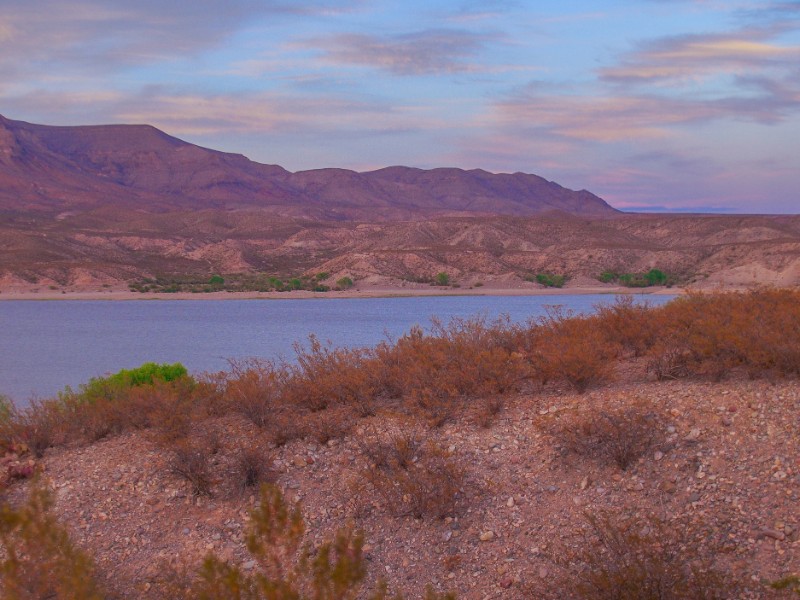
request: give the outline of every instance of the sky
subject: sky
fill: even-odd
[[[146,122],[186,141],[294,170],[333,167],[367,170],[389,166],[480,168],[495,172],[531,172],[573,189],[588,189],[621,210],[748,213],[799,213],[800,201],[800,1],[759,0],[435,0],[191,0],[1,0],[0,5],[0,114],[12,119],[55,125]]]

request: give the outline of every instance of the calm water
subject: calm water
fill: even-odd
[[[146,362],[182,362],[192,372],[225,370],[229,359],[252,357],[293,359],[293,343],[304,342],[311,333],[338,346],[371,346],[391,335],[394,339],[416,324],[427,327],[433,315],[445,320],[482,314],[491,319],[505,313],[518,323],[543,314],[547,306],[560,305],[577,312],[591,311],[596,304],[614,302],[610,295],[503,297],[480,296],[405,298],[274,300],[40,301],[0,301],[0,392],[22,405],[30,398],[51,396],[68,385],[74,388],[95,376],[108,374]],[[658,305],[669,300],[670,296],[644,296],[645,301]]]

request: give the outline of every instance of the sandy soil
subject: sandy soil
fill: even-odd
[[[443,288],[426,286],[414,287],[364,286],[345,291],[314,292],[308,291],[276,292],[146,293],[132,292],[126,289],[82,290],[17,289],[3,290],[0,294],[0,300],[189,300],[261,299],[356,298],[405,297],[446,296],[533,296],[607,294],[680,294],[686,290],[679,288],[654,287],[645,289],[603,285],[556,288],[528,287],[495,287],[487,285],[482,287],[458,288]]]

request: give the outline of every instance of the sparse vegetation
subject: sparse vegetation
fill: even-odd
[[[207,293],[224,291],[229,292],[285,292],[299,290],[322,292],[330,291],[330,287],[322,283],[329,275],[324,273],[281,276],[264,273],[234,273],[222,275],[215,274],[210,277],[201,275],[167,275],[151,278],[145,278],[129,282],[128,286],[131,291],[143,293]]]
[[[659,269],[654,268],[644,273],[621,273],[614,271],[604,271],[598,276],[598,280],[604,283],[616,283],[625,287],[640,288],[654,286],[661,286],[671,284],[672,280],[668,275]]]
[[[354,283],[351,277],[345,276],[340,278],[336,282],[336,289],[340,291],[349,289],[353,287]]]
[[[4,503],[0,505],[0,586],[0,597],[11,600],[50,598],[57,600],[100,600],[105,597],[95,578],[93,562],[89,556],[74,546],[65,528],[57,521],[52,512],[53,502],[52,494],[40,485],[35,485],[30,492],[27,501],[16,507]]]
[[[567,275],[548,273],[539,273],[535,274],[530,274],[525,276],[525,280],[531,282],[535,282],[546,287],[559,288],[563,287],[568,279]]]
[[[563,567],[563,577],[553,583],[550,597],[562,599],[566,595],[595,600],[719,600],[740,597],[741,583],[734,574],[722,572],[713,562],[727,550],[720,544],[711,548],[704,548],[708,541],[690,538],[685,529],[654,517],[638,518],[621,514],[586,514],[586,525],[580,550],[570,550],[554,560]]]

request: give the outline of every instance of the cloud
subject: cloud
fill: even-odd
[[[433,111],[421,111],[413,107],[394,106],[368,99],[355,99],[342,95],[318,95],[313,97],[269,92],[257,92],[246,94],[192,94],[153,86],[133,95],[98,90],[82,92],[57,93],[38,90],[27,95],[11,98],[4,105],[13,119],[16,111],[51,115],[48,124],[143,123],[154,125],[176,136],[253,135],[288,134],[320,136],[389,134],[416,130],[437,130],[443,123],[433,116]],[[93,116],[91,122],[86,121],[86,114]]]
[[[425,75],[469,71],[477,68],[469,61],[483,50],[488,42],[496,38],[495,36],[456,29],[430,29],[421,31],[395,35],[380,36],[355,33],[342,34],[308,41],[306,45],[322,49],[325,60],[337,64],[373,67],[399,75]]]
[[[283,15],[322,14],[349,9],[360,4],[360,0],[227,0],[223,3],[216,0],[195,0],[189,3],[182,0],[86,0],[78,1],[48,0],[32,3],[27,0],[5,0],[3,6],[3,22],[0,28],[0,71],[9,69],[16,63],[23,62],[28,70],[37,68],[45,73],[56,65],[87,69],[92,72],[112,71],[122,66],[145,64],[159,60],[188,55],[217,45],[254,20]]]
[[[643,43],[633,52],[624,57],[620,64],[599,70],[601,80],[616,83],[646,83],[705,78],[722,74],[740,74],[769,69],[784,69],[800,63],[800,46],[782,45],[770,40],[771,32],[760,30],[753,30],[724,34],[687,35],[665,38]]]

